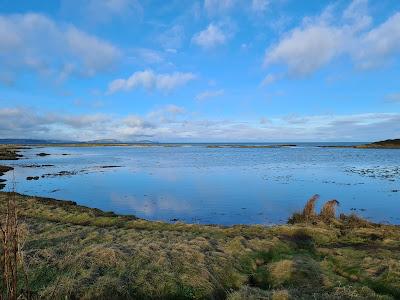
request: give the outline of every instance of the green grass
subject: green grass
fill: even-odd
[[[321,223],[317,225],[299,224],[267,227],[259,226],[238,226],[226,227],[152,222],[127,216],[122,216],[80,206],[73,203],[26,196],[17,196],[20,220],[27,226],[26,240],[23,247],[28,269],[29,287],[35,297],[53,299],[204,299],[398,299],[400,288],[400,228],[396,226],[380,225],[343,219],[330,225]],[[7,193],[0,193],[0,212],[4,207]]]

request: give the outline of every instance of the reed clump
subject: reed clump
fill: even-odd
[[[339,202],[335,199],[327,201],[323,206],[319,214],[316,213],[315,209],[316,203],[320,197],[318,194],[315,194],[307,201],[302,212],[303,213],[297,213],[299,212],[294,213],[288,221],[289,224],[304,223],[309,223],[316,224],[319,222],[330,223],[336,220],[336,209],[338,205],[339,207]]]
[[[318,200],[321,197],[317,194],[313,196],[307,201],[307,202],[303,210],[303,217],[306,219],[310,219],[315,217],[316,216],[315,209],[315,205]]]
[[[320,213],[319,216],[324,222],[329,222],[336,218],[336,208],[339,204],[339,202],[337,200],[333,199],[334,200],[327,201],[322,208]]]

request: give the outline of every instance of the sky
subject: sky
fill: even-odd
[[[400,137],[400,0],[311,1],[287,0],[84,0],[0,0],[0,138],[23,138],[72,140],[117,139],[123,141],[150,140],[164,142],[268,142],[291,141],[371,141]]]

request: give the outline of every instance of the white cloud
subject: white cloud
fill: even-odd
[[[149,128],[153,128],[154,126],[149,122],[145,121],[142,117],[134,115],[130,115],[122,120],[122,123],[126,125],[127,127],[137,129]]]
[[[391,55],[400,52],[400,12],[392,16],[384,23],[368,32],[359,39],[359,47],[356,47],[353,52],[353,56],[357,64],[362,68],[371,68],[379,66],[385,63]]]
[[[167,105],[165,109],[168,113],[175,115],[183,114],[187,111],[184,108],[173,104],[169,104],[171,105]]]
[[[14,15],[0,16],[0,60],[2,67],[2,72],[6,73],[15,74],[21,68],[30,70],[62,79],[66,78],[72,74],[80,76],[89,76],[102,71],[110,69],[120,56],[121,54],[119,49],[111,44],[92,35],[90,35],[72,26],[62,25],[56,23],[47,17],[39,14],[29,13]]]
[[[357,31],[368,28],[372,23],[372,17],[368,15],[368,0],[353,0],[351,4],[347,7],[343,13],[343,17],[345,21],[349,21],[352,26],[354,31]]]
[[[53,113],[40,113],[30,108],[4,108],[0,110],[0,136],[7,137],[30,137],[34,138],[47,137],[60,139],[65,133],[69,134],[73,133],[76,136],[81,135],[90,138],[94,131],[96,134],[101,135],[105,127],[112,122],[111,116],[100,114],[78,115],[73,115]]]
[[[385,100],[388,102],[393,102],[400,103],[400,93],[393,93],[389,94],[385,96]]]
[[[290,73],[302,76],[310,74],[329,62],[342,51],[344,44],[344,39],[343,32],[336,28],[323,25],[315,25],[304,28],[297,28],[273,47],[266,52],[265,61],[266,65],[281,63],[286,64]]]
[[[158,39],[164,49],[169,52],[177,52],[177,49],[181,49],[185,35],[184,27],[179,25],[175,25],[170,28],[161,34]]]
[[[134,89],[140,87],[150,90],[170,91],[184,85],[190,81],[194,80],[197,77],[192,73],[187,73],[177,72],[168,74],[158,74],[150,70],[146,70],[133,73],[129,78],[125,79],[116,79],[110,83],[108,89],[108,93],[114,93],[118,91],[126,91]]]
[[[272,124],[272,123],[269,119],[265,117],[261,117],[260,120],[260,124],[264,125],[268,125]]]
[[[147,64],[158,64],[163,62],[164,58],[162,54],[158,51],[147,48],[136,48],[132,50],[133,54],[133,58],[135,61]]]
[[[216,97],[223,96],[225,92],[221,89],[217,90],[209,90],[202,92],[197,95],[196,95],[195,99],[198,101],[202,101],[207,100],[207,99]]]
[[[368,14],[367,0],[354,0],[343,13],[341,17],[334,18],[331,7],[324,11],[322,15],[314,19],[306,18],[302,25],[285,34],[281,40],[266,51],[264,63],[267,67],[273,64],[284,64],[291,75],[302,76],[308,75],[328,64],[341,55],[347,55],[352,59],[356,67],[364,69],[382,66],[388,62],[392,56],[400,51],[400,13],[396,13],[384,22],[374,28],[370,28],[373,20]]]
[[[99,124],[103,123],[108,122],[112,119],[110,117],[103,114],[90,114],[90,115],[68,116],[69,115],[63,116],[52,116],[53,121],[56,121],[62,124],[67,125],[75,129],[87,128],[91,128],[95,129],[97,125],[95,124]]]
[[[127,20],[137,18],[141,18],[143,14],[143,8],[138,0],[62,0],[62,10],[67,12],[69,14],[78,14],[80,18],[91,23],[98,23],[102,24],[114,21]]]
[[[204,0],[204,8],[208,16],[212,18],[222,17],[220,16],[226,17],[233,13],[239,12],[245,12],[249,18],[253,18],[255,14],[261,14],[265,13],[273,2],[270,0]]]
[[[267,10],[270,3],[269,0],[252,0],[251,7],[251,8],[254,12],[261,13],[265,12]]]
[[[234,7],[236,2],[235,0],[205,0],[204,3],[204,7],[208,14],[210,15],[214,15],[218,14],[225,13]]]
[[[206,28],[206,29],[194,35],[192,39],[192,42],[205,49],[210,49],[220,45],[222,45],[226,43],[228,39],[228,35],[222,31],[222,30],[219,26],[212,23]]]
[[[274,83],[278,80],[279,80],[281,76],[274,74],[268,74],[263,80],[261,83],[261,86],[266,86],[270,85]]]
[[[66,45],[69,50],[74,57],[78,57],[86,68],[84,72],[90,75],[94,75],[97,71],[106,69],[112,65],[119,53],[117,49],[112,45],[93,36],[87,34],[73,27],[72,27],[67,30],[65,38],[66,38]]]
[[[178,118],[184,116],[186,113],[186,109],[183,107],[172,104],[170,104],[152,111],[148,113],[146,117],[152,122],[160,123],[164,124],[169,123],[176,123],[178,120]]]

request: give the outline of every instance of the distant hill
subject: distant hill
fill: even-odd
[[[158,143],[148,140],[144,140],[134,141],[128,142],[115,139],[102,139],[87,141],[83,141],[61,140],[56,140],[36,139],[0,139],[0,144],[10,144],[27,145],[31,145],[54,144],[149,144]]]
[[[28,145],[47,144],[52,144],[71,143],[78,143],[74,141],[59,140],[55,140],[35,139],[0,139],[0,144],[15,144]]]
[[[93,140],[85,142],[85,143],[94,144],[118,144],[123,143],[122,141],[115,139],[96,139],[98,140]]]
[[[157,143],[149,140],[130,141],[123,141],[115,139],[97,139],[99,140],[94,140],[83,142],[80,143],[95,144],[150,144]]]

